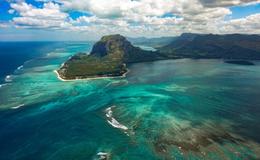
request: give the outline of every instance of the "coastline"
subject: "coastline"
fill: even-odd
[[[107,76],[93,77],[86,78],[72,79],[67,80],[62,78],[56,69],[55,71],[54,69],[54,72],[57,76],[58,79],[64,82],[76,81],[87,80],[91,80],[106,79],[110,79],[121,78],[125,78],[128,72],[129,74],[130,70],[128,69],[127,68],[127,72],[126,72],[121,76]]]

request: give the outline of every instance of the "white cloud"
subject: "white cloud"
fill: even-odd
[[[130,14],[136,14],[144,16],[160,16],[168,12],[176,11],[179,12],[183,0],[175,0],[177,1],[169,0],[141,0],[137,1],[129,0],[72,0],[60,0],[59,2],[63,3],[65,9],[72,10],[77,10],[89,12],[99,17],[106,18],[113,18],[127,16]]]
[[[243,5],[247,5],[260,2],[260,0],[52,0],[37,0],[42,2],[44,4],[40,9],[23,1],[11,3],[11,8],[10,13],[17,12],[20,16],[13,18],[12,22],[18,27],[41,28],[57,29],[70,30],[76,32],[83,32],[95,35],[99,35],[115,33],[119,33],[127,35],[150,36],[162,36],[177,35],[186,32],[213,33],[220,33],[218,34],[235,32],[248,33],[260,33],[259,28],[259,14],[252,15],[247,17],[235,20],[225,20],[225,16],[233,14],[229,8],[230,6]],[[82,16],[75,19],[74,20],[69,17],[68,11],[77,11],[91,13],[92,16]]]
[[[177,15],[190,14],[190,15],[203,13],[206,9],[209,12],[210,8],[214,10],[219,8],[226,9],[225,7],[229,6],[242,5],[250,4],[260,2],[260,0],[59,0],[60,3],[62,3],[64,8],[68,10],[79,10],[84,12],[89,12],[98,17],[106,18],[125,17],[129,16],[134,14],[142,16],[161,16],[167,13],[173,13]]]
[[[44,4],[42,8],[37,8],[31,5],[24,2],[19,2],[21,3],[13,3],[11,4],[11,8],[17,12],[20,16],[18,17],[14,17],[13,19],[13,23],[17,25],[25,27],[46,28],[63,28],[67,26],[70,26],[68,14],[60,11],[60,6],[57,4],[51,2],[45,3]]]
[[[255,34],[260,33],[260,20],[259,22],[260,17],[260,13],[256,14],[254,14],[246,17],[244,18],[239,19],[231,20],[225,23],[221,29],[224,31],[222,32],[231,33],[238,33]]]
[[[227,7],[232,6],[243,5],[247,5],[251,4],[258,3],[260,2],[260,0],[199,0],[201,3],[202,4],[207,7]]]
[[[12,9],[8,10],[9,15],[10,14],[12,14],[16,11]]]
[[[149,32],[156,35],[160,32],[167,35],[172,34],[176,35],[185,32],[194,32],[203,31],[200,29],[204,28],[205,32],[214,32],[213,27],[218,21],[222,21],[226,15],[232,14],[228,8],[218,7],[205,7],[200,1],[194,0],[141,0],[137,1],[127,0],[105,0],[60,0],[64,8],[68,10],[79,10],[91,13],[95,16],[91,17],[81,17],[76,21],[85,20],[85,25],[108,25],[111,31],[111,26],[116,25],[118,31],[122,30],[120,25],[117,25],[117,22],[121,22],[118,24],[125,24],[125,30],[136,32],[138,28],[142,34]],[[172,14],[172,17],[162,17],[167,14]],[[205,26],[211,27],[211,29],[205,29]]]

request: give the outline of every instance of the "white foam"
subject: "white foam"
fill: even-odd
[[[107,118],[111,118],[112,116],[112,112],[113,114],[112,109],[111,107],[110,107],[106,109],[106,116]]]
[[[108,155],[108,153],[102,152],[98,152],[97,155],[100,156],[104,156]]]
[[[11,82],[12,80],[12,79],[11,75],[7,75],[5,78],[6,83],[7,82]]]
[[[171,91],[169,92],[173,91],[174,93],[174,91],[185,92],[188,88],[183,86],[175,85],[177,84],[174,84],[167,86],[164,88],[166,91]]]
[[[106,112],[106,117],[108,118],[107,121],[110,125],[116,128],[118,128],[126,131],[127,129],[128,131],[128,128],[122,124],[117,121],[113,116],[113,114],[112,107],[115,107],[113,106],[111,107],[110,107],[105,110]]]
[[[22,65],[18,67],[17,70],[21,70],[23,67],[23,65]]]
[[[99,156],[99,160],[104,160],[108,159],[109,154],[104,152],[99,152],[98,151],[97,156]]]
[[[125,130],[127,130],[129,129],[125,126],[119,123],[116,119],[112,118],[110,119],[112,120],[107,120],[109,124],[111,124],[113,127]]]
[[[51,52],[47,54],[46,57],[49,57],[47,58],[54,56],[55,56],[56,53],[55,52]]]
[[[1,88],[5,86],[9,84],[0,84],[0,88]]]
[[[11,108],[13,109],[17,109],[25,105],[23,104],[21,104],[19,105]]]

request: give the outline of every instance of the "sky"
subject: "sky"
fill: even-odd
[[[0,41],[76,41],[95,40],[104,35],[111,34],[120,34],[131,37],[150,37],[177,36],[183,33],[201,33],[224,34],[236,33],[249,34],[260,34],[260,0],[0,0]]]

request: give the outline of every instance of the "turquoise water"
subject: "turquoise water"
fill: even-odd
[[[256,62],[256,66],[243,66],[224,63],[220,60],[192,60],[188,59],[170,60],[136,64],[129,66],[130,71],[126,78],[91,80],[84,80],[65,82],[58,80],[53,70],[57,69],[66,59],[77,52],[82,51],[88,52],[93,44],[67,44],[65,48],[58,48],[39,57],[25,62],[22,68],[15,70],[13,74],[6,78],[6,83],[0,87],[0,159],[7,160],[13,159],[26,160],[56,160],[73,159],[78,160],[99,159],[98,152],[107,153],[110,159],[117,160],[127,159],[132,160],[147,159],[151,160],[168,159],[232,159],[236,160],[243,159],[260,159],[260,153],[260,73],[260,63]]]

